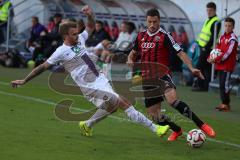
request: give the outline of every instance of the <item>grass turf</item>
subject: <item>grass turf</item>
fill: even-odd
[[[136,159],[143,160],[147,159],[186,160],[210,159],[223,160],[227,159],[234,160],[238,160],[240,151],[240,124],[240,98],[232,95],[232,111],[228,113],[221,113],[214,110],[214,108],[219,102],[219,97],[217,93],[208,93],[204,92],[198,93],[191,92],[190,88],[178,86],[178,93],[180,98],[189,104],[194,111],[205,121],[212,125],[215,129],[217,133],[216,140],[221,142],[207,140],[203,147],[199,149],[193,149],[187,146],[185,140],[185,136],[181,137],[178,141],[170,143],[166,141],[167,137],[159,138],[153,134],[147,129],[127,121],[122,111],[119,111],[113,115],[94,127],[94,136],[90,138],[81,136],[77,122],[65,122],[58,119],[54,113],[54,104],[66,98],[75,100],[73,107],[83,109],[88,109],[93,106],[80,96],[63,95],[50,90],[47,83],[49,72],[43,74],[28,84],[17,89],[12,89],[9,84],[10,80],[22,78],[30,71],[26,69],[9,69],[0,67],[0,125],[0,159],[6,159],[10,160],[14,159],[23,160],[29,159],[40,160],[50,160],[54,159],[61,160],[69,159],[90,160],[103,159],[107,160],[114,159]],[[197,127],[194,124],[179,114],[164,103],[163,106],[175,122],[182,126],[185,132]],[[138,103],[137,108],[144,113],[145,111],[142,105]],[[237,147],[230,144],[223,144],[222,142],[227,142],[239,145]],[[73,109],[72,111],[76,113],[79,111]],[[115,118],[120,116],[122,119]]]

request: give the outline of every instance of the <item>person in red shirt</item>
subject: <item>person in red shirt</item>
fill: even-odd
[[[171,78],[171,71],[168,69],[170,65],[169,54],[176,54],[189,68],[192,73],[199,78],[204,79],[204,77],[201,72],[201,71],[193,67],[191,61],[187,55],[175,41],[170,34],[160,27],[160,15],[157,9],[151,9],[147,11],[146,17],[147,25],[147,30],[139,33],[135,42],[134,48],[133,48],[128,57],[127,64],[134,68],[135,70],[138,59],[140,62],[140,67],[142,75],[143,83],[142,81],[143,86],[145,101],[145,105],[148,113],[156,123],[163,125],[169,125],[173,131],[167,140],[172,141],[177,139],[182,133],[182,129],[164,116],[160,116],[161,103],[165,98],[168,103],[175,109],[185,116],[194,121],[194,123],[210,137],[215,137],[215,131],[209,125],[205,123],[191,110],[187,104],[177,98],[176,88]],[[159,89],[155,91],[156,87]]]
[[[230,89],[231,91],[230,82],[231,74],[233,71],[235,67],[236,61],[238,43],[237,36],[233,33],[235,22],[233,18],[227,17],[224,22],[225,32],[220,38],[216,48],[220,50],[221,50],[222,54],[215,59],[208,59],[208,62],[213,63],[215,63],[215,70],[217,70],[219,75],[220,96],[222,103],[217,107],[215,108],[221,111],[230,111]]]

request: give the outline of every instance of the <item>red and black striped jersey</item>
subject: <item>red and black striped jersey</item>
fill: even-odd
[[[169,59],[170,54],[177,54],[181,51],[182,51],[181,47],[178,45],[170,34],[161,28],[158,28],[160,29],[156,32],[152,34],[147,30],[139,33],[135,41],[134,47],[133,48],[138,54],[140,58],[140,62],[143,63],[148,63],[150,62],[159,63],[169,67],[170,61],[170,57]]]

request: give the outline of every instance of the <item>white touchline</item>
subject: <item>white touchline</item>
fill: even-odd
[[[1,81],[0,80],[0,84],[3,85],[10,86],[10,83],[5,82]]]
[[[55,106],[57,105],[57,103],[46,100],[45,100],[38,98],[27,96],[20,95],[18,94],[10,93],[2,91],[0,91],[0,94],[8,96],[11,96],[24,99],[33,101],[41,103],[50,105]],[[240,148],[240,144],[236,144],[224,141],[214,139],[210,138],[207,138],[208,141],[210,141],[223,144],[226,145],[232,146],[238,148]],[[126,119],[120,117],[114,116],[109,116],[110,118],[120,120],[131,122]],[[72,107],[71,108],[77,111],[82,111],[80,112],[88,111],[88,110]],[[184,135],[188,134],[184,132]]]

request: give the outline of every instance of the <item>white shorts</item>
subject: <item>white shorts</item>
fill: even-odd
[[[106,79],[105,75],[101,74],[94,82],[88,85],[84,86],[80,86],[80,88],[84,96],[89,102],[93,103],[96,107],[104,109],[110,106],[112,107],[117,105],[119,96],[113,89],[107,78]]]

